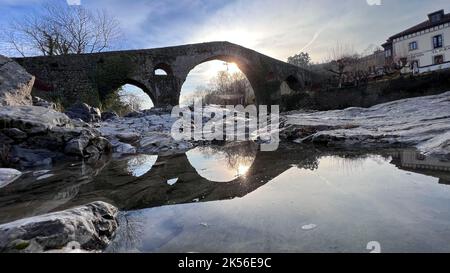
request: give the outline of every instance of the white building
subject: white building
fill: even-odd
[[[450,68],[450,14],[445,14],[443,9],[428,15],[428,20],[390,37],[383,46],[385,50],[385,56],[388,65],[393,63],[405,66],[402,72],[407,73],[423,73],[448,68]]]

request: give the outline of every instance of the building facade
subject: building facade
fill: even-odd
[[[428,15],[428,20],[397,34],[389,38],[383,46],[387,65],[396,65],[402,68],[402,73],[412,73],[416,74],[429,72],[443,69],[450,68],[450,14],[445,14],[443,9]]]
[[[384,52],[381,50],[376,50],[371,54],[363,57],[358,61],[359,69],[360,70],[367,72],[374,75],[379,75],[383,73],[385,62]]]

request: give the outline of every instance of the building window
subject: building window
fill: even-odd
[[[442,14],[441,13],[437,13],[432,15],[431,14],[430,19],[432,23],[436,23],[440,21],[441,21],[442,17]]]
[[[409,51],[413,51],[418,49],[418,42],[416,41],[409,43]]]
[[[444,56],[442,55],[436,55],[438,56],[434,56],[434,64],[436,65],[444,63]]]
[[[416,154],[416,159],[422,161],[426,160],[426,156],[422,154],[418,154],[420,153]]]
[[[443,47],[443,37],[442,35],[438,35],[433,37],[433,45],[434,49],[440,48]]]
[[[392,50],[391,49],[387,49],[385,52],[385,57],[388,58],[392,56]]]

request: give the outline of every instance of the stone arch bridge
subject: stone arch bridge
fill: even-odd
[[[206,43],[151,49],[119,51],[88,54],[56,56],[46,56],[23,58],[16,59],[28,72],[36,76],[35,90],[48,92],[53,99],[58,99],[67,105],[79,101],[97,105],[107,96],[125,84],[132,84],[144,90],[151,98],[155,106],[178,105],[181,88],[191,70],[199,64],[213,60],[219,60],[235,63],[246,76],[254,90],[257,104],[280,104],[282,92],[281,83],[286,82],[289,87],[289,92],[306,90],[319,81],[318,76],[310,71],[286,63],[241,46],[227,42],[210,42]],[[159,69],[164,70],[167,75],[158,75],[154,72]]]

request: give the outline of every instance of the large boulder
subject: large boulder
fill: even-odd
[[[49,252],[57,250],[68,251],[72,251],[74,247],[86,251],[100,251],[106,248],[113,237],[118,226],[117,216],[118,212],[117,208],[109,204],[102,202],[95,202],[87,205],[67,210],[24,219],[2,225],[0,225],[0,252]]]
[[[84,121],[85,122],[98,122],[102,121],[101,118],[101,113],[99,109],[94,107],[92,107],[85,103],[77,103],[68,109],[65,113],[66,115],[72,119],[80,119]]]
[[[140,111],[133,111],[129,113],[124,116],[126,118],[137,118],[144,117],[145,115],[145,113]]]
[[[37,148],[24,148],[19,145],[14,145],[10,151],[10,165],[14,164],[24,169],[28,168],[45,167],[51,167],[53,162],[56,161],[63,160],[65,155],[61,152],[55,151],[51,151],[44,148],[39,149]]]
[[[113,147],[113,152],[120,155],[127,154],[136,154],[137,150],[135,147],[130,144],[121,142],[116,140],[114,140],[111,142]]]
[[[116,133],[116,138],[122,142],[127,143],[133,143],[137,141],[141,138],[141,135],[139,133],[131,132],[122,132],[117,134]]]
[[[64,114],[47,108],[32,106],[24,106],[12,107],[8,106],[0,108],[0,122],[3,126],[0,130],[0,140],[11,148],[10,158],[11,164],[16,164],[24,168],[47,165],[56,159],[65,156],[81,158],[91,158],[98,159],[102,154],[110,152],[111,148],[110,144],[106,139],[102,137],[98,131],[82,123],[78,123],[72,120]]]
[[[101,117],[103,121],[114,120],[119,118],[118,114],[116,112],[112,111],[107,111],[102,113],[101,112]]]
[[[34,107],[35,106],[36,106],[48,108],[55,110],[57,109],[57,107],[55,103],[49,102],[41,98],[37,97],[33,97],[32,99]]]
[[[0,55],[0,106],[9,106],[32,105],[32,99],[31,94],[32,88],[34,84],[35,78],[31,75],[22,67],[18,64],[12,60],[4,56]]]
[[[0,107],[0,120],[4,126],[2,128],[16,128],[30,134],[44,133],[58,128],[62,129],[64,128],[68,129],[74,127],[71,119],[64,114],[47,108],[32,106],[21,106],[17,107]]]

